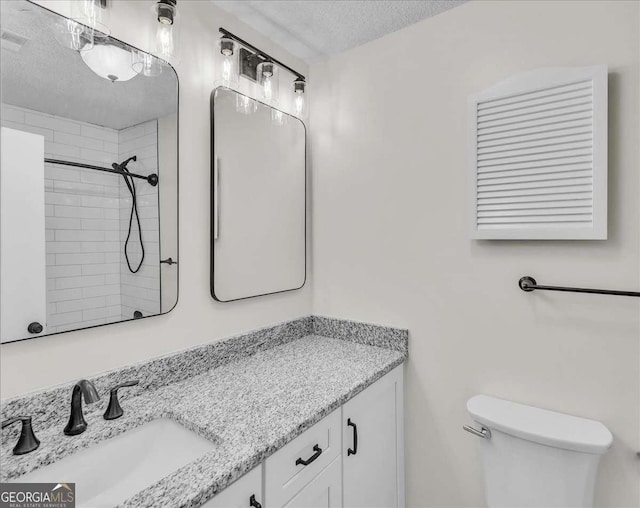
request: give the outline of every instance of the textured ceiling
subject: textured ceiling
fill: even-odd
[[[213,0],[214,4],[233,15],[287,50],[294,55],[309,63],[314,63],[392,32],[462,4],[467,0],[269,0],[256,1],[235,0]]]
[[[9,1],[0,0],[1,28],[29,39],[17,52],[2,47],[0,55],[1,93],[2,102],[72,119],[112,128],[119,129],[171,114],[177,110],[177,79],[171,69],[165,69],[159,77],[146,77],[139,75],[126,82],[111,82],[96,75],[86,66],[78,52],[65,48],[56,41],[54,34],[54,25],[62,18],[26,1]]]

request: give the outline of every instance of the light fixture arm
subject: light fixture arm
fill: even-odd
[[[305,81],[306,79],[304,75],[296,71],[290,67],[254,46],[240,38],[235,35],[224,28],[220,27],[219,32],[224,35],[224,36],[234,40],[239,44],[252,51],[266,61],[272,62],[285,69],[294,75],[300,80]]]

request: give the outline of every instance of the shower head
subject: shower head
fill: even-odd
[[[137,160],[137,156],[133,155],[135,156],[130,157],[123,162],[119,164],[117,163],[113,163],[112,166],[115,169],[122,170],[126,170],[129,162]]]

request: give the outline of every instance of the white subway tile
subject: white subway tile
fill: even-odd
[[[113,306],[105,307],[93,309],[88,309],[83,311],[83,320],[87,320],[120,316],[121,314],[121,310],[120,305],[115,305]]]
[[[55,254],[62,253],[76,253],[81,252],[81,244],[78,242],[58,242],[55,241],[51,242],[46,242],[46,252]]]
[[[101,164],[108,165],[110,168],[111,163],[115,162],[113,154],[104,151],[85,148],[80,148],[80,157],[84,160],[95,165]]]
[[[72,300],[61,302],[57,304],[57,308],[58,312],[65,312],[78,311],[82,310],[89,309],[101,308],[106,306],[106,297],[102,296],[97,297]]]
[[[130,140],[141,137],[145,135],[145,129],[144,124],[140,124],[135,126],[124,129],[118,131],[118,141],[120,145]],[[120,151],[122,152],[122,148]]]
[[[96,171],[89,171],[82,173],[81,178],[82,182],[93,184],[103,185],[111,187],[119,187],[121,179],[119,175],[112,173]]]
[[[106,305],[111,306],[116,305],[120,305],[120,295],[118,294],[116,295],[108,295],[105,297],[106,301]]]
[[[81,221],[82,229],[97,230],[119,230],[119,221],[110,219],[86,219],[82,218]]]
[[[74,206],[78,206],[82,205],[82,200],[81,196],[72,194],[65,193],[49,192],[45,192],[45,203],[48,204],[61,205]]]
[[[80,156],[81,149],[74,146],[56,143],[54,142],[45,142],[45,156],[49,158],[58,159],[63,158],[63,160],[76,159]]]
[[[82,288],[82,298],[90,297],[112,295],[116,295],[120,293],[120,284],[113,284],[111,285],[106,285]]]
[[[121,241],[121,232],[117,230],[112,230],[114,231],[104,231],[104,240],[107,241]]]
[[[105,241],[105,231],[78,230],[55,230],[55,241]]]
[[[76,193],[80,195],[85,194],[87,195],[104,196],[104,188],[103,186],[77,182],[54,180],[54,189],[58,192]]]
[[[96,264],[105,262],[105,253],[71,253],[69,254],[56,254],[56,265],[82,264]]]
[[[117,252],[112,253],[105,253],[104,256],[104,263],[119,263],[121,259],[121,253],[119,252]]]
[[[67,133],[60,131],[54,131],[54,142],[84,148],[99,150],[103,150],[103,141],[88,137]]]
[[[119,198],[114,197],[96,196],[86,196],[81,196],[82,203],[81,201],[82,206],[99,207],[103,208],[118,209],[119,207]]]
[[[72,277],[81,275],[81,265],[62,265],[60,266],[51,266],[47,267],[46,272],[47,278]]]
[[[82,274],[85,275],[108,274],[116,274],[119,278],[120,274],[120,263],[102,263],[98,264],[88,264],[82,265]],[[113,283],[119,283],[119,280]]]
[[[24,111],[8,107],[3,103],[0,110],[0,120],[4,126],[4,122],[15,122],[19,124],[24,124],[25,116]]]
[[[110,208],[112,209],[103,209],[103,214],[105,219],[118,219],[119,221],[119,210],[114,208]]]
[[[29,133],[42,136],[44,137],[45,141],[53,141],[54,135],[52,130],[18,123],[7,121],[2,121],[2,126]]]
[[[58,313],[47,318],[47,324],[53,326],[63,325],[70,323],[78,322],[82,320],[82,312],[78,311],[79,312]]]
[[[81,219],[77,218],[69,218],[49,217],[45,217],[45,227],[48,229],[55,229],[53,230],[61,229],[72,230],[77,229],[81,229]]]
[[[114,155],[118,155],[119,152],[117,143],[115,143],[104,141],[103,144],[103,150],[110,153]]]
[[[104,284],[105,276],[103,275],[93,275],[89,276],[84,276],[72,277],[60,278],[56,279],[56,289],[83,288],[93,286],[98,286]]]
[[[73,206],[55,205],[55,216],[62,217],[71,217],[92,219],[96,219],[103,218],[104,214],[104,210],[100,208]]]
[[[109,142],[114,143],[118,143],[118,131],[106,128],[84,124],[81,129],[82,136],[84,136]]]
[[[82,252],[119,252],[121,245],[119,242],[109,242],[102,241],[98,242],[82,242],[81,248]]]
[[[121,275],[118,273],[112,273],[110,274],[106,274],[105,277],[105,284],[119,284],[121,283],[120,279]]]
[[[56,131],[61,131],[73,134],[80,134],[80,124],[73,121],[38,113],[31,113],[25,112],[25,123],[31,125],[47,128]]]
[[[57,302],[69,300],[78,299],[82,297],[82,290],[79,288],[72,288],[74,289],[58,290],[52,290],[47,292],[47,302]]]

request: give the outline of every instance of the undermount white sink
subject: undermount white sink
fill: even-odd
[[[189,430],[172,420],[163,417],[77,452],[56,462],[15,479],[14,482],[48,482],[55,483],[64,482],[76,484],[76,506],[93,508],[112,507],[118,504],[216,447],[213,443]],[[73,439],[62,435],[59,439]]]

